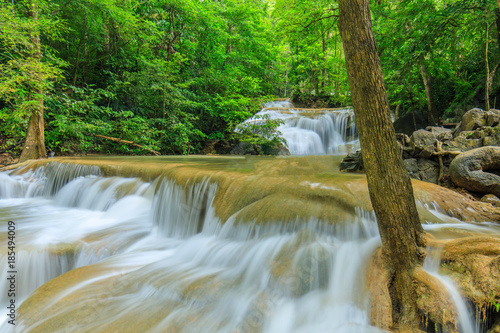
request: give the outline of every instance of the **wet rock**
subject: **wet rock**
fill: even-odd
[[[363,170],[363,162],[361,152],[359,150],[353,153],[349,153],[343,160],[340,165],[340,171],[346,171],[350,172],[361,171]]]
[[[424,181],[433,183],[437,184],[439,174],[438,167],[438,163],[433,161],[422,158],[420,159],[419,159],[417,163],[418,169],[418,173],[420,177],[421,180]]]
[[[420,151],[431,145],[434,145],[437,139],[437,137],[431,132],[424,130],[420,130],[413,132],[413,133],[410,138],[410,143],[412,147],[416,150]]]
[[[457,186],[462,187],[473,192],[486,193],[490,193],[500,197],[500,176],[496,174],[500,171],[500,147],[481,147],[483,148],[474,149],[457,156],[450,164],[450,174],[452,182]]]
[[[500,198],[492,194],[487,194],[481,198],[481,201],[484,202],[489,203],[496,207],[500,207]]]

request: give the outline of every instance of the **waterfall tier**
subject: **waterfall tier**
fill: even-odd
[[[310,109],[296,108],[288,101],[274,101],[266,104],[264,108],[253,117],[245,121],[245,123],[257,123],[261,122],[263,118],[283,120],[283,124],[277,128],[284,140],[285,144],[292,155],[310,155],[343,154],[359,147],[359,143],[352,109]]]
[[[311,158],[161,158],[57,159],[37,162],[9,174],[0,173],[0,227],[10,220],[17,224],[18,268],[19,310],[16,329],[21,332],[85,331],[100,332],[163,332],[168,329],[184,332],[375,332],[383,332],[372,325],[370,298],[365,286],[367,261],[380,243],[376,221],[370,207],[364,176],[343,174],[335,171],[335,158],[330,155]],[[421,215],[427,229],[437,229],[436,223],[442,223],[445,228],[461,223],[465,232],[500,235],[500,227],[467,224],[457,220],[457,216],[480,219],[473,201],[457,198],[446,205],[453,192],[440,193],[439,187],[418,182],[415,186]],[[1,306],[5,309],[9,299],[5,293],[0,296]],[[8,333],[12,328],[5,321],[0,330]],[[1,248],[6,249],[6,237],[0,239]],[[5,269],[0,277],[6,283]],[[6,266],[4,253],[0,262]]]

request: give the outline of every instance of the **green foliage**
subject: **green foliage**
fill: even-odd
[[[0,3],[0,136],[12,144],[23,140],[28,117],[37,100],[43,99],[46,107],[46,141],[51,149],[66,152],[95,152],[129,154],[141,154],[146,152],[133,146],[100,139],[92,135],[103,135],[132,141],[165,154],[199,153],[208,140],[229,140],[235,136],[234,128],[260,110],[264,100],[288,96],[307,103],[319,100],[328,105],[345,106],[351,104],[343,51],[337,26],[337,3],[325,0],[257,1],[224,0],[220,1],[181,0],[156,0],[137,2],[114,0],[31,0]],[[481,0],[422,0],[386,0],[372,3],[375,30],[390,103],[405,112],[426,110],[426,96],[421,69],[424,65],[432,79],[436,107],[444,118],[456,119],[469,106],[481,106],[485,80],[484,63],[485,28],[489,29],[491,70],[500,60],[497,38],[495,3]],[[42,58],[33,56],[30,37],[40,35]],[[37,20],[29,19],[27,3],[36,2],[40,14]],[[264,139],[248,129],[243,139],[254,144]],[[493,80],[492,106],[500,89],[499,80]],[[271,121],[261,118],[268,123],[261,129],[278,127]],[[43,91],[40,97],[34,91]]]
[[[453,1],[422,0],[424,1],[404,0],[400,1],[384,1],[373,5],[374,28],[380,53],[389,99],[392,105],[400,105],[402,110],[407,111],[414,109],[427,110],[427,102],[423,80],[422,67],[426,67],[428,72],[427,77],[433,80],[431,85],[437,109],[443,118],[455,120],[466,110],[474,106],[481,106],[482,102],[478,94],[485,81],[484,54],[485,42],[485,27],[488,26],[491,32],[495,32],[495,3],[479,0]],[[498,45],[490,40],[490,62],[495,64],[500,61]]]
[[[43,99],[45,95],[39,95],[41,91],[45,93],[49,93],[55,81],[63,79],[61,67],[65,66],[65,62],[55,57],[52,49],[45,47],[41,50],[37,50],[32,39],[42,37],[53,39],[59,39],[59,31],[63,29],[59,21],[51,19],[47,16],[42,16],[39,20],[34,20],[27,15],[29,3],[16,5],[1,3],[0,5],[0,99],[9,106],[10,116],[3,115],[3,121],[14,123],[18,121],[7,118],[28,118],[39,103],[39,99]],[[41,15],[48,10],[45,2],[38,1],[39,9]]]
[[[283,57],[289,58],[286,74],[291,91],[284,95],[292,93],[295,97],[299,96],[306,100],[311,96],[319,97],[333,105],[344,106],[350,104],[350,99],[345,62],[340,39],[340,35],[337,28],[337,5],[329,1],[300,1],[296,0],[290,1],[277,0],[273,15],[276,21],[276,34],[287,43],[283,50]]]
[[[239,124],[236,128],[237,137],[240,141],[249,143],[253,145],[259,145],[266,144],[270,142],[275,143],[282,143],[286,144],[281,132],[276,129],[285,122],[281,119],[271,119],[267,113],[263,115],[256,115],[249,121]]]

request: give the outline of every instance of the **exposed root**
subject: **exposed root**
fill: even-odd
[[[493,302],[500,303],[500,239],[492,237],[470,237],[444,241],[438,240],[427,234],[422,238],[422,242],[430,246],[443,247],[441,258],[441,273],[448,275],[454,280],[463,295],[475,305],[479,316],[484,320],[490,320],[490,332],[500,333],[500,323],[496,314],[492,309]],[[426,272],[419,266],[413,271],[413,281],[416,292],[416,301],[418,308],[424,319],[421,329],[428,325],[439,325],[449,332],[457,332],[457,313],[454,305],[441,282]],[[389,289],[391,279],[380,247],[374,254],[370,261],[367,276],[367,285],[370,293],[371,309],[371,321],[373,325],[394,332],[414,332],[415,329],[395,326]]]

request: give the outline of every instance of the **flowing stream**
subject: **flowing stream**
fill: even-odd
[[[447,276],[439,274],[439,269],[441,261],[440,259],[441,249],[427,248],[427,253],[429,253],[424,262],[423,268],[431,275],[440,281],[440,282],[446,289],[456,308],[458,315],[458,328],[461,333],[479,333],[479,328],[474,321],[468,308],[466,303],[452,279]]]
[[[276,101],[267,103],[262,110],[245,122],[260,122],[263,117],[267,116],[271,119],[281,119],[284,123],[276,129],[283,135],[281,135],[291,155],[309,155],[342,154],[359,148],[359,141],[357,138],[356,126],[354,120],[354,113],[352,109],[306,109],[294,107],[292,103],[288,101]]]
[[[16,310],[23,304],[16,319],[16,332],[268,332],[353,332],[366,333],[383,331],[371,325],[369,297],[365,286],[367,260],[380,243],[374,215],[357,208],[354,219],[326,224],[314,218],[290,222],[278,221],[263,225],[255,223],[242,224],[231,218],[223,224],[216,214],[213,203],[219,185],[209,178],[182,187],[174,179],[160,177],[148,182],[138,178],[104,177],[101,168],[58,163],[51,163],[20,175],[0,173],[0,227],[6,236],[8,220],[16,223]],[[11,298],[4,291],[8,289],[7,244],[4,235],[0,242],[2,257],[0,263],[1,308],[6,310]],[[470,332],[466,314],[461,315],[462,332]],[[14,330],[3,314],[1,332]],[[455,302],[459,306],[460,295]]]

